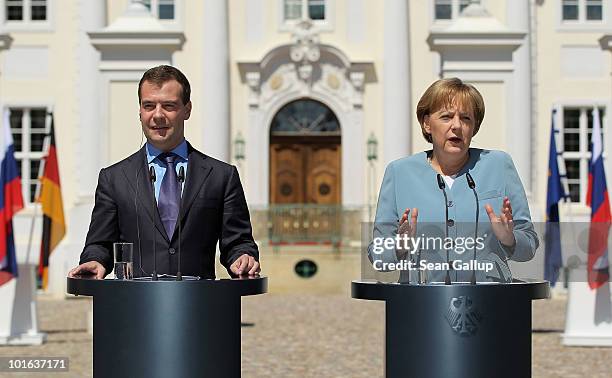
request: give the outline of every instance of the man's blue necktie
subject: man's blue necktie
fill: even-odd
[[[163,153],[157,157],[166,165],[166,170],[161,185],[158,201],[158,208],[161,219],[169,239],[171,240],[178,216],[181,197],[181,187],[177,177],[176,169],[175,165],[177,156],[173,153]]]

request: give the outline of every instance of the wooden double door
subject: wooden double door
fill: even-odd
[[[341,151],[340,136],[310,137],[296,136],[288,137],[272,137],[270,145],[270,204],[306,204],[337,205],[341,203]]]

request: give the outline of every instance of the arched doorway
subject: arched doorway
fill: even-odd
[[[337,247],[340,240],[341,188],[341,131],[338,119],[332,110],[321,102],[310,99],[300,99],[284,105],[276,114],[271,122],[270,135],[270,241],[274,244],[309,242],[322,243],[331,243]]]
[[[270,204],[306,204],[337,205],[341,203],[341,134],[340,125],[335,114],[323,103],[310,99],[301,99],[289,103],[282,107],[273,118],[270,129]]]

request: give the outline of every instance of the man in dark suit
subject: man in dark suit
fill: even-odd
[[[220,261],[233,276],[259,274],[258,249],[253,239],[248,209],[238,173],[235,167],[205,155],[193,148],[184,138],[184,121],[189,119],[192,107],[189,81],[179,70],[170,66],[159,66],[145,72],[138,87],[140,121],[147,143],[133,155],[107,168],[101,170],[96,191],[95,204],[85,245],[78,266],[70,271],[69,276],[89,274],[101,279],[113,269],[113,242],[134,242],[134,276],[151,276],[156,265],[156,273],[174,275],[180,269],[182,274],[207,278],[215,278],[214,261],[216,243],[219,241]],[[182,225],[180,268],[178,254],[179,243],[179,221]]]

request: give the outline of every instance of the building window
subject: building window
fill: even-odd
[[[299,21],[305,19],[316,21],[317,20],[326,20],[326,0],[283,0],[283,16],[285,21]]]
[[[24,18],[24,8],[22,0],[6,0],[6,19],[10,21],[22,21]]]
[[[461,12],[469,5],[469,0],[435,0],[434,5],[434,16],[435,20],[450,20],[458,17]]]
[[[303,99],[294,101],[284,106],[275,116],[271,125],[271,135],[276,136],[303,136],[308,135],[312,136],[333,135],[340,135],[340,124],[335,114],[325,105],[315,100]]]
[[[50,119],[46,108],[42,107],[32,107],[28,108],[10,108],[10,126],[14,142],[15,156],[22,182],[23,197],[27,204],[35,202],[36,198],[36,192],[39,181],[41,162],[46,153],[45,148],[45,137],[50,133]]]
[[[593,124],[592,107],[570,107],[563,108],[561,115],[561,120],[560,124],[563,125],[561,135],[562,155],[565,165],[568,186],[571,202],[586,204],[586,195],[588,187],[588,180],[589,166],[591,155],[591,143]],[[601,123],[602,139],[603,140],[605,120],[605,108],[598,106]],[[604,148],[604,157],[607,155]]]
[[[565,22],[580,22],[603,21],[603,0],[562,0],[562,20]]]
[[[562,16],[563,20],[578,20],[578,0],[563,0],[562,11]]]
[[[603,18],[603,7],[602,0],[586,0],[586,19],[589,20],[602,20]]]
[[[47,0],[5,0],[5,21],[47,21],[47,17],[48,7]]]
[[[161,20],[175,20],[175,0],[144,0],[143,3],[150,11],[153,16]]]

